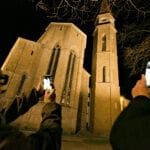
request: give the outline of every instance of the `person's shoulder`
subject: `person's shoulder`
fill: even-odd
[[[61,105],[59,103],[55,102],[48,102],[50,103],[45,103],[44,107],[42,108],[45,109],[56,109],[61,108]]]
[[[55,102],[51,104],[54,106],[52,107],[55,107],[57,109],[61,109],[61,105],[59,103]]]
[[[138,95],[140,96],[136,96],[132,101],[136,101],[134,100],[139,101],[146,101],[150,102],[150,98],[143,95]]]
[[[55,102],[56,107],[57,106],[61,106],[61,104],[57,102]]]

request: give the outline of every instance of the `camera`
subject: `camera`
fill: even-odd
[[[147,88],[148,87],[150,90],[150,61],[147,62],[145,73],[146,81]]]
[[[54,88],[53,80],[53,76],[49,75],[44,75],[43,78],[43,89],[46,90],[46,89],[50,90]]]

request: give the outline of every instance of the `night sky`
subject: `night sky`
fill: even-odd
[[[16,1],[10,1],[8,4],[7,0],[5,1],[7,2],[0,6],[1,13],[0,14],[1,21],[0,34],[0,62],[2,63],[9,52],[9,51],[13,45],[16,40],[18,36],[32,40],[37,40],[39,36],[40,36],[44,29],[44,22],[40,20],[40,19],[36,13],[35,9],[28,4],[21,3],[13,3]]]

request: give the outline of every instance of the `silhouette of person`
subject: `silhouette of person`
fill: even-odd
[[[144,74],[141,74],[141,79],[137,81],[131,92],[133,98],[126,108],[122,111],[114,123],[110,133],[110,141],[113,150],[145,150],[150,149],[150,92],[146,84],[146,79]]]
[[[55,89],[49,90],[43,90],[42,83],[38,83],[37,87],[32,89],[30,94],[28,98],[24,95],[20,97],[16,97],[10,105],[6,108],[0,108],[0,150],[52,150],[60,150],[61,148],[61,136],[62,132],[61,121],[61,105],[57,103],[56,103],[55,99],[56,99]],[[16,127],[12,127],[9,123],[14,120],[19,116],[23,114],[29,110],[29,108],[36,104],[41,96],[43,96],[44,94],[44,105],[41,113],[42,119],[41,123],[40,124],[40,128],[36,132],[29,135],[26,135],[18,129]],[[8,76],[3,74],[1,70],[0,72],[0,90],[3,85],[7,83],[8,77]]]

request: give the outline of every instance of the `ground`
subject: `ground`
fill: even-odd
[[[62,138],[62,149],[60,150],[112,150],[107,138],[99,138],[80,135],[63,135]]]
[[[109,142],[108,138],[104,137],[96,137],[90,134],[91,133],[86,133],[84,134],[74,134],[70,135],[69,133],[69,135],[63,134],[62,137],[62,143],[61,150],[112,150],[111,146]],[[33,131],[29,131],[23,130],[23,132],[27,135],[31,134],[32,132],[33,134]]]

